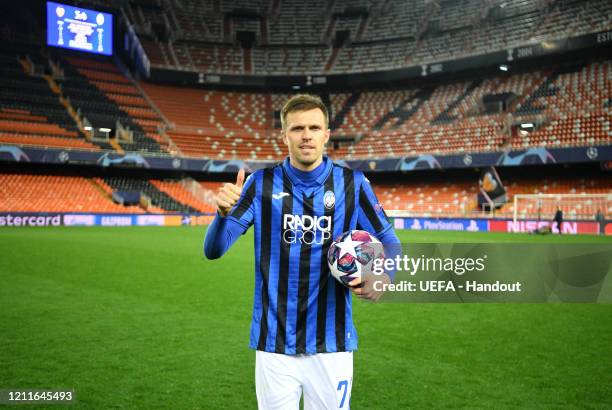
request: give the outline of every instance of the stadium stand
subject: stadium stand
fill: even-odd
[[[425,182],[381,182],[373,183],[373,189],[387,211],[403,211],[402,215],[434,217],[499,217],[512,218],[514,209],[513,198],[515,194],[595,194],[610,193],[612,189],[612,180],[604,177],[587,178],[575,177],[552,178],[548,177],[542,178],[508,176],[506,180],[506,187],[508,191],[508,203],[493,214],[486,214],[479,211],[476,206],[477,184],[471,181],[443,181],[429,180]],[[588,205],[580,204],[564,209],[567,218],[572,218],[592,220],[597,210],[594,204]],[[554,204],[541,210],[543,219],[551,219],[555,211]],[[612,209],[602,211],[612,214]]]
[[[354,142],[331,143],[327,151],[334,158],[363,158],[375,156],[396,156],[496,151],[508,148],[587,146],[612,143],[612,131],[610,127],[610,107],[606,105],[612,88],[610,60],[585,64],[572,64],[545,70],[532,70],[474,80],[447,83],[435,86],[389,91],[372,91],[324,94],[323,98],[330,108],[332,136],[353,138]],[[163,113],[174,123],[168,134],[185,155],[225,159],[255,159],[280,160],[286,153],[271,114],[280,110],[288,94],[231,92],[181,88],[142,83],[143,87]],[[515,96],[506,111],[494,113],[482,112],[481,103],[486,96],[507,94]],[[534,121],[538,122],[533,132],[522,134],[505,127],[507,122]]]
[[[104,63],[93,60],[69,57],[65,60],[77,68],[77,71],[85,76],[100,90],[105,93],[106,97],[116,103],[144,132],[145,136],[158,143],[162,151],[169,151],[168,141],[159,135],[159,129],[163,124],[163,120],[148,103],[138,89],[130,82],[124,76],[115,65],[108,62]],[[143,138],[141,131],[136,130],[136,147],[146,151],[150,151],[151,142]],[[158,148],[153,145],[153,153]]]
[[[171,87],[143,83],[143,88],[169,120],[175,124],[167,133],[185,155],[222,158],[280,159],[284,154],[277,132],[272,129],[272,123],[269,96],[259,93],[235,93]]]
[[[127,151],[143,151],[155,153],[167,152],[167,148],[159,145],[166,143],[153,132],[158,122],[157,118],[138,95],[131,83],[111,63],[99,64],[83,59],[59,57],[55,57],[60,60],[66,77],[60,82],[63,94],[70,99],[72,106],[80,111],[83,116],[91,123],[94,128],[107,128],[114,130],[118,121],[125,127],[133,132],[133,142],[122,141],[121,146]],[[124,108],[132,107],[127,112]],[[147,126],[149,133],[142,126]]]
[[[170,212],[195,213],[198,212],[195,208],[180,202],[167,193],[157,188],[154,184],[147,180],[135,178],[110,176],[104,178],[104,182],[110,186],[113,190],[122,191],[135,191],[143,193],[151,199],[153,205],[165,211]]]
[[[0,211],[23,212],[90,212],[113,213],[145,213],[144,209],[138,206],[125,207],[112,202],[111,195],[114,190],[134,190],[143,192],[151,198],[153,204],[145,212],[170,213],[200,212],[207,213],[215,212],[213,196],[221,182],[203,181],[198,182],[203,191],[202,197],[196,198],[179,180],[146,180],[133,177],[90,177],[1,173],[0,178]],[[511,218],[513,214],[513,195],[518,194],[604,194],[612,191],[612,180],[601,176],[588,177],[537,178],[511,175],[505,178],[508,192],[508,203],[493,214],[485,214],[476,209],[475,201],[478,189],[477,182],[462,180],[443,180],[426,178],[422,181],[396,179],[392,182],[378,181],[371,184],[387,212],[400,211],[405,216],[446,217],[500,217]],[[594,203],[583,202],[563,209],[567,218],[591,220],[597,209]],[[547,218],[554,213],[553,204],[541,209],[542,217]],[[603,211],[612,215],[612,208]]]
[[[612,18],[608,1],[557,0],[553,1],[449,0],[425,1],[319,0],[307,3],[299,0],[246,1],[144,0],[112,3],[125,12],[135,27],[153,66],[213,74],[341,74],[387,70],[460,58],[550,40],[611,29]],[[175,154],[186,157],[279,161],[287,155],[279,131],[278,112],[289,94],[265,91],[230,91],[226,89],[190,88],[131,81],[116,60],[84,57],[40,50],[39,39],[9,28],[0,33],[5,41],[0,50],[0,144],[92,150],[123,150],[160,155]],[[606,56],[559,63],[518,68],[507,73],[465,76],[376,89],[357,89],[321,93],[328,107],[333,138],[326,153],[337,160],[480,152],[493,152],[534,147],[582,147],[612,144],[611,114],[612,62]],[[93,177],[35,176],[15,173],[1,174],[3,210],[30,212],[146,212],[175,213],[214,212],[213,195],[220,183],[201,181],[197,190],[187,189],[185,181],[158,177],[138,178],[127,172],[120,176]],[[387,210],[401,210],[413,215],[446,216],[472,216],[477,184],[451,178],[447,181],[401,181],[373,183]],[[496,212],[495,216],[511,217],[513,195],[521,193],[609,193],[612,189],[606,178],[580,178],[507,179],[510,203]],[[55,83],[76,110],[94,124],[113,127],[117,119],[134,132],[134,141],[112,145],[104,141],[88,139],[54,91]],[[153,206],[146,211],[139,207],[125,208],[111,202],[110,196],[114,190],[137,190],[152,198]],[[486,97],[508,95],[506,110],[489,112],[483,104]],[[63,78],[49,81],[49,56],[63,71]],[[590,218],[594,210],[588,207],[566,210],[566,215]],[[241,36],[246,32],[254,35],[253,43],[247,45]],[[516,125],[527,121],[534,127],[527,132]],[[26,15],[13,15],[18,22],[29,21]]]
[[[373,155],[393,156],[500,150],[508,137],[513,148],[541,146],[575,146],[611,143],[612,137],[607,103],[612,87],[610,61],[560,67],[549,71],[537,70],[505,76],[440,85],[432,89],[412,89],[393,91],[371,91],[359,93],[337,93],[326,96],[332,113],[331,127],[335,135],[357,136],[357,142],[330,148],[329,154],[338,158],[361,158]],[[284,156],[284,149],[270,112],[280,110],[285,94],[243,93],[176,88],[142,83],[143,87],[174,125],[167,133],[184,155],[227,159],[240,158],[278,160]],[[128,151],[169,152],[168,141],[158,133],[163,121],[134,86],[110,63],[103,64],[92,60],[67,58],[65,65],[70,79],[61,82],[63,92],[70,97],[71,103],[87,117],[105,123],[117,118],[136,130],[134,144],[122,142],[122,147]],[[0,118],[0,137],[5,143],[28,145],[60,146],[85,149],[97,149],[79,131],[44,79],[27,76],[17,62],[8,58],[4,71]],[[513,116],[519,119],[538,115],[542,119],[533,133],[508,136],[501,131],[507,114],[482,115],[474,110],[485,95],[511,93],[517,96]],[[101,148],[113,149],[104,142],[93,142]],[[17,92],[26,88],[30,93]]]
[[[314,66],[317,67],[324,67],[331,56],[333,50],[328,46],[307,46],[296,48],[294,48],[280,46],[264,48],[258,47],[252,49],[253,68],[252,73],[266,73],[275,75],[300,74],[304,74],[304,67]]]
[[[120,143],[126,151],[143,151],[153,153],[169,152],[168,141],[158,134],[158,127],[163,121],[134,86],[111,62],[81,58],[52,56],[51,60],[59,61],[64,77],[52,81],[48,74],[48,57],[40,54],[38,49],[22,45],[12,48],[5,44],[0,57],[2,63],[0,83],[0,142],[12,144],[57,147],[91,150],[105,149],[114,150],[105,140],[87,138],[69,113],[69,107],[61,102],[60,96],[66,97],[71,107],[87,118],[94,125],[114,129],[117,119],[133,131],[133,143],[124,141]]]
[[[611,61],[593,63],[570,71],[560,71],[546,81],[527,99],[517,108],[517,113],[542,114],[549,121],[534,132],[523,138],[516,139],[512,145],[518,148],[529,146],[568,146],[602,144],[608,144],[612,142],[612,134],[610,126],[610,108],[604,105],[612,90],[612,80]]]
[[[214,212],[212,201],[213,195],[211,189],[216,189],[220,183],[214,183],[201,189],[206,193],[199,200],[177,180],[146,180],[133,177],[91,177],[56,175],[20,174],[18,173],[0,173],[0,212],[8,211],[13,212],[89,212],[112,213],[143,213],[147,212],[166,213]],[[126,190],[143,192],[151,199],[152,205],[146,209],[139,206],[123,206],[113,202],[111,196],[115,190]]]
[[[394,183],[381,183],[373,184],[374,191],[387,211],[406,211],[406,215],[438,216],[442,215],[455,216],[465,216],[471,213],[470,205],[474,200],[477,193],[477,185],[469,182],[438,182],[408,183],[396,182]]]
[[[184,52],[193,67],[199,71],[210,72],[222,72],[232,74],[240,74],[244,72],[243,53],[241,48],[215,45],[211,46],[195,46],[191,44],[186,44],[176,43],[179,45],[173,48],[183,47]],[[182,67],[180,63],[176,65]]]
[[[512,217],[514,213],[513,195],[518,194],[610,194],[612,191],[612,181],[610,178],[592,177],[587,178],[561,179],[560,180],[548,178],[538,180],[522,181],[511,181],[507,186],[509,197],[509,203],[502,210],[501,214],[508,217]],[[597,201],[587,201],[589,200],[567,206],[563,210],[566,218],[573,219],[584,219],[591,220],[598,210]],[[548,202],[542,206],[540,210],[535,209],[537,206],[533,203],[528,204],[527,209],[522,211],[532,215],[542,214],[545,218],[554,214],[557,204],[553,202]],[[612,206],[608,209],[601,210],[608,215],[612,214]]]
[[[103,190],[96,181],[89,178],[72,176],[13,174],[0,174],[0,211],[23,212],[92,212],[115,213],[144,213],[143,209],[136,206],[126,207],[116,204],[110,199],[110,195]]]
[[[212,189],[205,189],[206,193],[205,197],[201,199],[196,199],[192,193],[185,189],[185,187],[179,182],[172,180],[150,180],[151,184],[157,188],[161,192],[165,193],[177,202],[188,206],[200,212],[208,213],[212,213],[216,212],[216,206],[214,205],[212,192],[216,191],[220,183],[214,183]]]
[[[42,74],[32,75],[28,74],[34,62],[30,56],[38,56],[36,50],[25,47],[13,48],[5,44],[0,51],[0,143],[22,145],[75,148],[90,150],[97,150],[97,146],[85,140],[85,136],[79,131],[74,122]]]
[[[167,66],[218,73],[291,74],[311,74],[377,71],[448,60],[502,50],[526,44],[572,36],[609,29],[612,21],[607,0],[582,1],[570,0],[545,1],[519,0],[510,2],[501,0],[421,1],[390,0],[382,2],[344,0],[307,2],[296,0],[239,2],[201,2],[194,0],[175,0],[181,7],[174,7],[172,2],[166,0],[156,3],[128,3],[129,14],[146,40],[143,44],[155,66]],[[250,47],[240,47],[237,32],[251,32],[256,38],[251,57]],[[348,32],[348,41],[332,46],[338,33]],[[154,30],[153,25],[164,28]]]
[[[298,73],[313,64],[320,68],[334,61],[329,70],[343,73],[404,66],[414,60],[421,63],[441,56],[437,51],[428,56],[418,54],[439,46],[452,58],[512,46],[533,38],[573,35],[609,28],[611,20],[606,1],[589,2],[562,0],[549,2],[520,0],[513,2],[471,0],[422,2],[389,0],[381,2],[339,0],[306,5],[297,1],[214,2],[204,3],[191,0],[118,3],[140,30],[143,44],[173,67],[233,73]],[[538,146],[576,146],[610,142],[609,111],[610,61],[579,66],[559,67],[487,78],[411,89],[323,94],[333,113],[332,130],[336,135],[354,137],[354,142],[333,143],[327,153],[337,158],[362,158],[374,155],[392,156],[487,151]],[[164,122],[112,61],[58,56],[66,78],[58,81],[72,105],[93,123],[111,123],[118,119],[134,132],[134,143],[120,142],[122,150],[155,153],[177,153],[167,145],[175,143],[183,155],[227,159],[237,158],[279,160],[285,153],[270,111],[279,110],[279,94],[189,90],[141,83],[174,125],[167,129],[171,142],[158,130]],[[114,149],[102,141],[87,142],[43,80],[34,80],[19,71],[20,64],[12,60],[4,69],[26,78],[26,86],[5,76],[3,91],[7,104],[3,104],[1,136],[5,142],[16,144],[38,143],[49,146]],[[532,133],[523,135],[506,131],[507,114],[480,114],[476,108],[484,96],[507,92],[517,95],[509,111],[513,119],[542,115]],[[244,51],[236,37],[236,32],[254,31],[258,40],[249,52],[253,59],[251,69],[244,71]],[[27,136],[22,126],[12,129],[11,120],[23,119],[24,112],[13,118],[7,109],[25,109],[34,116]],[[64,119],[52,119],[53,109],[38,111],[15,104],[24,97],[34,103],[54,104]],[[334,33],[345,31],[350,33],[350,42],[338,48],[333,41]],[[60,128],[46,128],[40,124],[43,115]],[[29,86],[36,99],[15,91]],[[33,59],[44,59],[34,47],[28,53]],[[158,35],[160,25],[167,31],[165,40]],[[578,23],[569,23],[568,15],[575,15]],[[399,60],[386,66],[385,58]],[[461,43],[455,51],[453,41]]]

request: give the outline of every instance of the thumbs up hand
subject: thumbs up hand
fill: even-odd
[[[240,169],[237,175],[236,182],[235,184],[229,183],[225,183],[219,190],[215,198],[215,200],[219,214],[223,217],[227,216],[232,208],[237,202],[240,197],[242,191],[245,178],[245,169]]]

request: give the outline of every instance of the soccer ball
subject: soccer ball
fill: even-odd
[[[382,243],[375,237],[366,231],[360,230],[352,230],[342,234],[330,245],[327,256],[327,259],[331,274],[339,281],[345,285],[357,278],[361,278],[364,274],[371,273],[374,259],[384,258],[384,249]]]

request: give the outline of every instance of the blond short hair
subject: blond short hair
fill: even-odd
[[[329,128],[329,116],[327,108],[320,97],[307,94],[298,94],[291,97],[284,105],[281,111],[281,119],[282,129],[285,131],[287,115],[292,112],[305,111],[318,108],[323,112],[325,119],[325,128]]]

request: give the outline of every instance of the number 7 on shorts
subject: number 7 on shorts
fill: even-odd
[[[338,383],[337,390],[338,391],[342,390],[342,397],[339,406],[339,408],[343,408],[347,394],[348,388],[348,380],[343,380]]]

